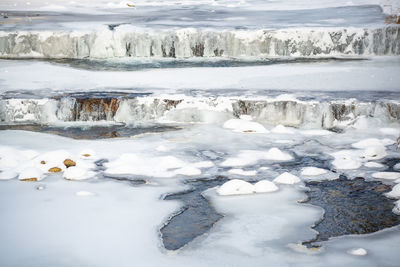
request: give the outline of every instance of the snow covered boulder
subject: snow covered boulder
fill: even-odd
[[[225,183],[218,188],[217,191],[218,194],[224,196],[231,195],[235,195],[250,194],[255,193],[255,186],[245,181],[237,179],[233,179]]]
[[[239,119],[231,119],[227,121],[226,121],[223,126],[225,128],[230,129],[236,132],[255,133],[268,133],[268,131],[264,126],[259,123],[250,121],[249,120]]]
[[[288,127],[286,127],[282,125],[278,125],[272,129],[271,132],[275,133],[284,134],[294,134],[295,132],[295,131]]]
[[[273,182],[277,183],[286,184],[292,184],[299,183],[301,181],[300,178],[294,175],[287,172],[284,172],[273,180]]]
[[[43,173],[39,168],[31,167],[30,167],[25,169],[19,174],[18,179],[22,181],[39,181],[43,179]]]
[[[328,173],[327,172],[327,170],[321,168],[313,167],[306,167],[302,169],[301,175],[306,176],[316,176],[320,175]]]
[[[266,180],[262,180],[254,184],[256,194],[257,193],[264,193],[277,191],[279,189],[273,182]]]
[[[63,177],[67,180],[83,180],[92,178],[95,174],[94,172],[90,171],[86,168],[78,167],[72,166],[74,167],[70,167],[64,172]]]
[[[382,145],[380,146],[378,146],[370,147],[366,149],[365,150],[362,156],[362,157],[367,159],[370,160],[376,160],[384,158],[387,154],[386,152],[386,148]]]

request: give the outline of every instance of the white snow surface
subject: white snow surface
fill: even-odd
[[[255,190],[255,186],[248,182],[242,180],[236,179],[227,182],[222,185],[217,189],[217,193],[222,196],[237,195],[242,195],[255,193],[256,189]]]
[[[262,180],[254,184],[256,194],[257,193],[265,193],[274,192],[280,189],[272,182],[267,180]]]
[[[301,175],[308,176],[316,176],[324,174],[328,173],[327,172],[327,170],[321,168],[313,167],[306,167],[302,169],[301,174]]]
[[[399,179],[400,177],[400,173],[398,172],[377,172],[372,174],[372,177],[379,179],[394,180]]]
[[[301,182],[300,178],[290,173],[286,172],[284,172],[274,179],[273,182],[283,184],[295,184]]]

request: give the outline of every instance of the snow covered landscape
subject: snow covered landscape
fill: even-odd
[[[398,266],[400,238],[400,2],[395,0],[196,0],[79,1],[1,0],[0,9],[0,266],[325,266]]]

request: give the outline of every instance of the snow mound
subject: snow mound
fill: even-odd
[[[386,196],[390,198],[400,198],[400,184],[396,184],[392,189],[390,192],[386,193]]]
[[[396,172],[377,172],[372,174],[372,177],[379,179],[395,180],[400,178],[400,173]]]
[[[26,181],[39,181],[43,179],[43,171],[38,168],[32,167],[25,168],[27,169],[22,170],[18,177],[19,180]]]
[[[227,182],[220,186],[217,190],[218,194],[223,196],[232,195],[251,194],[255,192],[255,186],[245,181],[237,179],[235,179]]]
[[[321,168],[313,167],[306,167],[302,169],[301,175],[308,176],[316,176],[321,175],[327,173],[327,170]]]
[[[273,182],[277,183],[286,184],[292,184],[299,183],[301,181],[300,178],[294,175],[287,172],[284,172],[273,180]]]
[[[92,178],[95,176],[95,173],[91,171],[90,171],[86,168],[75,166],[74,167],[70,167],[66,169],[63,174],[63,177],[68,180],[84,180]]]
[[[275,133],[284,134],[294,134],[295,132],[295,131],[289,128],[282,125],[278,125],[272,129],[271,132]]]
[[[363,248],[354,248],[356,249],[352,249],[347,252],[350,254],[356,256],[363,256],[367,255],[367,251]]]
[[[353,151],[347,150],[343,150],[330,154],[335,158],[332,162],[333,165],[338,169],[347,170],[358,169],[362,164],[360,161],[359,157],[355,156]]]
[[[384,144],[386,143],[376,138],[367,138],[369,139],[364,139],[355,143],[352,144],[352,147],[360,149],[366,149],[372,147],[378,147],[386,145]]]
[[[372,162],[367,162],[363,165],[366,167],[371,168],[385,168],[385,165],[381,164],[382,163]]]
[[[392,169],[399,170],[400,170],[400,163],[398,163],[392,167],[394,168]]]
[[[264,193],[277,191],[279,189],[273,182],[266,180],[262,180],[254,184],[256,194],[257,193]]]
[[[249,150],[244,150],[240,151],[236,157],[227,158],[225,161],[221,163],[221,166],[231,167],[236,166],[244,166],[254,164],[259,161],[263,160],[286,161],[291,160],[292,156],[288,154],[283,152],[277,148],[272,148],[267,151]]]
[[[376,160],[384,158],[387,155],[385,146],[380,145],[382,146],[378,146],[370,147],[366,149],[365,150],[362,156],[362,157],[367,159],[370,160]]]
[[[251,121],[250,122],[247,118],[245,119],[231,119],[225,122],[223,126],[225,128],[233,130],[235,132],[256,133],[267,133],[269,132],[264,126],[259,123]]]

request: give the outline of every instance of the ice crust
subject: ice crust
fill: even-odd
[[[57,262],[67,249],[73,260],[64,264],[70,266],[82,262],[98,266],[113,264],[128,266],[132,263],[171,266],[190,264],[194,266],[204,266],[210,263],[220,265],[265,266],[265,261],[275,265],[288,265],[309,266],[316,258],[325,265],[350,264],[357,266],[365,266],[365,262],[347,253],[349,249],[362,247],[368,251],[368,266],[380,265],[387,261],[394,262],[399,258],[392,248],[399,239],[397,232],[380,232],[360,238],[355,236],[332,240],[324,243],[324,253],[297,252],[288,248],[288,244],[295,244],[302,240],[310,240],[317,234],[309,228],[322,217],[322,209],[296,202],[306,197],[300,186],[282,186],[272,193],[260,193],[275,188],[271,182],[242,182],[252,194],[226,197],[218,196],[215,188],[202,193],[224,217],[207,235],[195,240],[182,250],[174,254],[164,253],[158,235],[158,229],[169,216],[181,208],[177,202],[160,200],[161,195],[187,189],[180,182],[182,176],[175,171],[187,166],[202,169],[199,178],[216,176],[221,173],[220,164],[230,158],[238,156],[244,151],[252,151],[246,155],[251,159],[255,155],[267,153],[281,136],[274,134],[240,134],[224,129],[219,125],[200,124],[177,131],[131,138],[110,140],[74,140],[53,135],[23,131],[0,131],[1,162],[16,157],[17,163],[7,164],[7,169],[12,169],[24,162],[28,162],[43,155],[61,154],[76,157],[77,163],[82,162],[92,165],[93,159],[80,159],[81,152],[94,152],[95,159],[108,159],[110,165],[104,164],[104,169],[95,169],[97,180],[66,181],[59,176],[43,179],[39,185],[45,185],[45,190],[37,190],[31,183],[21,182],[16,179],[0,181],[1,214],[8,220],[0,222],[4,256],[0,260],[6,265],[10,263],[19,265],[33,258],[42,266]],[[328,136],[293,135],[293,144],[281,144],[278,149],[285,154],[295,153],[300,156],[315,155],[326,155],[342,148],[357,151],[358,158],[365,149],[355,149],[350,145],[365,138],[381,138],[378,127],[375,131],[349,130],[343,133],[332,133]],[[131,163],[137,161],[146,173],[147,184],[134,188],[127,183],[101,178],[106,174],[111,174],[110,169],[120,170],[126,167],[132,168]],[[282,172],[279,164],[263,160],[250,163],[244,170],[257,170],[261,167],[268,167],[251,179],[268,180]],[[24,259],[11,252],[16,250],[21,244],[32,245],[32,249],[24,253]],[[21,208],[18,203],[36,203],[24,209],[24,221],[19,216]],[[387,152],[395,158],[398,152],[393,146],[387,146]],[[81,191],[92,192],[95,196],[79,197],[75,194]],[[98,243],[99,232],[106,239],[114,242]],[[59,250],[49,245],[57,242],[66,249]],[[157,178],[162,169],[170,179]],[[144,173],[132,172],[139,178],[143,179]],[[35,227],[35,231],[26,227],[27,223]],[[65,225],[64,231],[59,231],[59,225]],[[169,149],[155,150],[162,145]],[[121,245],[115,251],[115,242]],[[302,172],[299,167],[293,174]],[[1,172],[6,165],[0,164]],[[351,178],[351,173],[343,170]],[[72,245],[77,250],[70,250]]]

